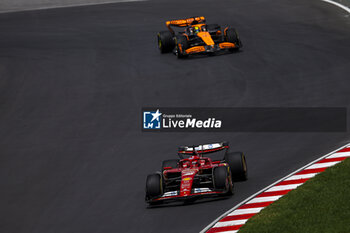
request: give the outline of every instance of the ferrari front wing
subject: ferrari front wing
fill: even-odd
[[[217,191],[215,191],[209,188],[194,188],[190,194],[186,195],[180,195],[180,192],[178,191],[172,191],[164,193],[163,195],[157,198],[146,200],[149,203],[161,201],[179,201],[188,199],[194,197],[203,197],[214,196],[220,194],[224,194],[228,191],[227,190]]]

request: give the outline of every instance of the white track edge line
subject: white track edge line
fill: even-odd
[[[325,155],[324,155],[293,172],[280,179],[268,186],[257,192],[249,197],[238,204],[221,215],[217,218],[200,232],[200,233],[204,233],[214,226],[219,220],[223,218],[236,209],[247,202],[266,190],[272,187],[276,184],[303,170],[307,167],[337,152],[338,151],[348,147],[350,147],[350,143],[347,143],[347,144]]]
[[[339,3],[331,0],[321,0],[321,1],[329,3],[341,8],[349,13],[350,13],[350,8]]]

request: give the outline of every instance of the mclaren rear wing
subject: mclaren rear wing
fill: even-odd
[[[179,154],[180,158],[183,158],[183,155],[191,155],[195,153],[195,151],[198,153],[203,154],[215,152],[223,150],[227,150],[229,147],[228,142],[218,142],[220,143],[215,143],[199,145],[191,146],[180,146],[178,149],[178,156]]]
[[[201,17],[194,17],[185,19],[181,19],[177,20],[166,21],[166,25],[171,32],[174,33],[174,31],[171,27],[171,26],[182,27],[186,27],[194,23],[194,24],[205,23],[205,21],[206,21],[204,16],[199,16]]]

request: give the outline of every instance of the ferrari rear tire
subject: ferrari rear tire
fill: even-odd
[[[176,54],[178,58],[184,58],[189,56],[186,53],[185,55],[185,50],[189,48],[189,46],[188,41],[186,36],[184,36],[180,35],[182,36],[177,36],[175,41],[176,43]]]
[[[162,31],[158,33],[157,36],[158,47],[161,53],[166,53],[170,52],[174,49],[175,45],[173,37],[173,34],[169,31]]]
[[[247,180],[248,176],[247,164],[246,162],[245,155],[241,152],[233,152],[231,153],[227,153],[225,156],[225,161],[230,167],[231,171],[231,175],[232,181],[243,181]]]
[[[153,174],[151,174],[147,176],[146,183],[146,195],[148,198],[152,198],[160,196],[163,194],[163,190],[162,179],[161,175],[157,173]]]
[[[233,49],[229,49],[232,51],[239,50],[242,46],[242,44],[240,40],[239,36],[237,32],[234,28],[228,28],[226,31],[225,35],[225,39],[227,42],[234,43],[237,47]]]
[[[218,167],[214,168],[213,175],[214,187],[217,189],[227,189],[229,188],[229,184],[228,169],[226,166],[221,166],[223,167]]]
[[[178,167],[179,159],[172,159],[168,160],[164,160],[162,163],[162,171],[164,171],[164,167],[178,168],[176,167]]]

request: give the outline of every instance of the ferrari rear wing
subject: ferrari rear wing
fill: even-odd
[[[218,142],[220,143],[215,143],[207,144],[192,146],[182,146],[178,148],[178,152],[179,156],[183,155],[184,154],[194,154],[196,150],[196,152],[202,154],[214,152],[223,150],[229,148],[228,142]]]
[[[166,25],[171,32],[174,33],[173,28],[172,30],[171,26],[181,27],[185,27],[190,25],[193,24],[205,23],[205,21],[206,21],[204,16],[199,16],[201,17],[194,17],[185,19],[181,19],[177,20],[166,21]]]

